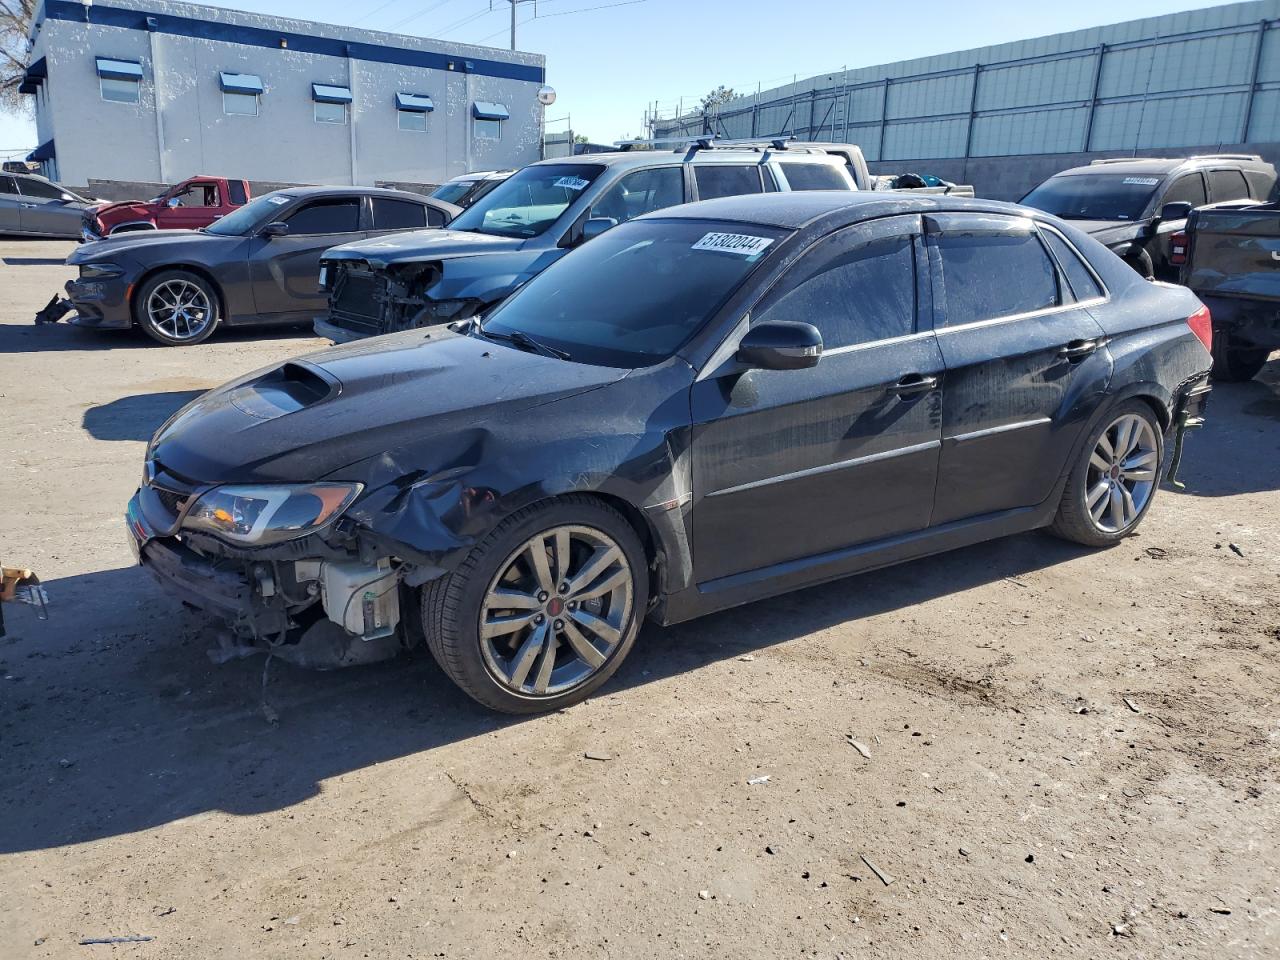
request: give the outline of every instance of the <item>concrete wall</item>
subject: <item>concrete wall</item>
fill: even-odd
[[[69,185],[100,181],[172,183],[199,172],[267,182],[372,185],[376,182],[438,183],[469,170],[523,165],[540,158],[541,108],[535,95],[542,84],[544,57],[288,20],[160,0],[108,0],[88,8],[88,23],[67,18],[70,5],[48,0],[31,59],[46,57],[49,75],[37,96],[37,125],[42,141],[56,141],[56,175]],[[144,76],[136,105],[102,100],[94,58],[102,56],[141,63]],[[225,114],[219,80],[220,71],[257,75],[265,86],[256,118]],[[353,97],[347,125],[315,123],[312,83],[350,87]],[[477,100],[503,103],[512,114],[499,141],[472,137],[472,104]],[[398,129],[396,93],[428,94],[436,105],[423,132]],[[235,41],[236,31],[280,31],[282,48]],[[437,54],[457,66],[451,71],[394,61],[410,55]],[[146,13],[158,14],[157,23],[147,28]]]
[[[1091,160],[1119,156],[1131,156],[1132,152],[1105,152],[1046,154],[1009,157],[961,158],[933,158],[885,161],[868,163],[874,174],[929,173],[953,182],[973,185],[977,196],[996,200],[1017,201],[1035,186],[1054,174],[1063,170],[1088,164]],[[1242,153],[1259,154],[1280,169],[1280,144],[1217,145],[1149,151],[1145,154],[1171,157],[1218,153]]]

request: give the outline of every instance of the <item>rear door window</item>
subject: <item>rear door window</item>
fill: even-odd
[[[1005,231],[985,220],[972,229],[952,228],[932,238],[940,260],[942,285],[945,292],[945,326],[953,326],[1025,314],[1054,307],[1061,303],[1057,271],[1044,246],[1028,224],[1013,224]]]
[[[333,234],[358,232],[360,201],[352,197],[314,201],[304,206],[287,219],[291,234]]]
[[[1207,197],[1202,177],[1198,172],[1178,178],[1169,188],[1161,201],[1162,204],[1177,202],[1188,202],[1194,207],[1204,206],[1207,202]]]
[[[1105,296],[1105,292],[1073,246],[1063,237],[1052,229],[1044,229],[1042,233],[1065,275],[1077,302],[1095,299]]]
[[[848,180],[840,169],[827,164],[790,162],[779,164],[792,191],[831,190],[850,190]]]
[[[1212,170],[1208,174],[1210,192],[1214,203],[1233,200],[1247,199],[1249,195],[1248,186],[1243,175],[1238,169]]]
[[[700,200],[724,197],[763,193],[763,188],[760,167],[755,165],[708,164],[694,165],[695,179]]]
[[[18,194],[15,178],[11,176],[6,176],[0,175],[0,194],[7,194],[14,195]]]
[[[681,204],[684,200],[683,193],[684,185],[682,168],[675,166],[639,170],[624,176],[598,198],[592,208],[590,218],[611,218],[620,223],[649,212]]]
[[[373,215],[373,230],[408,230],[425,228],[428,224],[425,206],[415,202],[375,196],[372,201]]]
[[[248,199],[244,182],[239,180],[232,180],[228,182],[228,188],[230,196],[230,201],[232,205],[240,206],[246,203]]]

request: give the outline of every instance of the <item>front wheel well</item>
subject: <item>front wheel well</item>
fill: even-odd
[[[219,283],[207,269],[191,264],[177,263],[158,266],[149,270],[135,281],[130,292],[130,311],[136,325],[138,318],[138,299],[142,290],[151,279],[161,273],[173,271],[185,271],[199,277],[209,284],[218,300],[218,304],[221,320],[225,323],[227,316],[226,297]]]

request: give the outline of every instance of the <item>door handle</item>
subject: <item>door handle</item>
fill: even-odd
[[[904,397],[929,392],[936,388],[938,384],[938,378],[934,376],[929,376],[918,374],[906,375],[890,388],[890,392],[900,397]]]
[[[1059,349],[1059,355],[1070,360],[1080,360],[1092,354],[1102,345],[1101,341],[1093,339],[1074,340]]]
[[[33,209],[37,209],[40,205],[33,203],[22,203],[21,206],[22,208]]]

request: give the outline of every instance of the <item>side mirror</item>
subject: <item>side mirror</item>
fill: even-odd
[[[291,230],[286,222],[276,221],[267,224],[261,231],[261,236],[268,238],[274,238],[287,236]]]
[[[763,323],[751,328],[740,342],[736,355],[738,361],[752,368],[770,370],[787,370],[811,368],[818,363],[824,347],[820,331],[812,324],[800,322],[776,321]]]
[[[594,217],[587,220],[583,226],[582,235],[582,241],[584,242],[597,236],[618,225],[618,221],[614,218],[604,217]]]
[[[1160,221],[1165,223],[1175,221],[1186,220],[1192,211],[1193,207],[1191,203],[1179,201],[1167,203],[1162,206],[1159,216]]]
[[[62,193],[59,199],[61,202],[66,203],[76,202],[77,198],[67,193]]]

